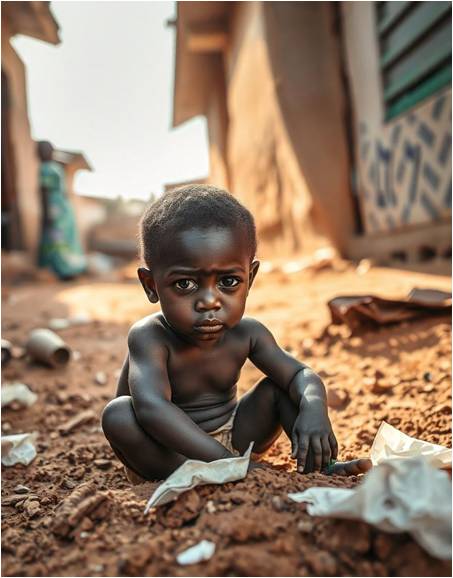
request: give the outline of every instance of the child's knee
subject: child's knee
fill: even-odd
[[[274,404],[278,403],[279,397],[282,390],[269,378],[266,377],[260,381],[257,387],[259,388],[260,392],[263,397],[267,398],[268,402]]]
[[[101,418],[101,424],[105,435],[109,440],[113,441],[117,438],[119,433],[124,430],[125,427],[130,420],[130,415],[133,410],[130,396],[120,396],[110,401],[104,409]]]

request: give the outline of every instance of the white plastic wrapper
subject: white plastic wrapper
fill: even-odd
[[[451,467],[452,461],[452,454],[451,449],[411,437],[407,435],[385,422],[382,422],[374,440],[371,450],[370,455],[373,465],[377,465],[386,460],[398,458],[399,459],[406,459],[416,457],[422,457],[428,461],[433,467],[440,468],[446,468]]]
[[[389,460],[376,466],[366,474],[363,483],[353,489],[329,488],[311,488],[303,492],[288,495],[293,501],[308,503],[307,510],[310,515],[362,520],[388,532],[409,532],[419,544],[433,556],[443,559],[451,559],[452,549],[452,495],[452,485],[447,473],[434,468],[423,457],[415,458]]]
[[[1,460],[3,466],[12,466],[19,463],[25,465],[29,465],[36,456],[36,451],[35,444],[38,434],[34,431],[33,433],[15,434],[13,435],[1,436],[1,449],[2,453]]]
[[[1,407],[7,406],[14,401],[16,401],[27,407],[33,405],[37,399],[37,395],[31,391],[29,387],[25,384],[17,382],[13,382],[15,383],[6,384],[1,387]]]
[[[214,484],[221,484],[242,479],[246,477],[253,445],[253,441],[243,456],[217,460],[209,463],[196,460],[187,460],[160,485],[156,489],[150,498],[145,509],[145,514],[153,507],[159,506],[167,503],[177,498],[180,494],[189,490],[199,485]]]
[[[178,564],[183,565],[187,565],[199,563],[199,562],[208,560],[214,555],[216,547],[215,543],[207,540],[203,540],[191,548],[190,548],[180,553],[176,558]]]
[[[52,330],[56,331],[66,329],[72,326],[89,324],[92,320],[91,316],[87,313],[81,312],[70,317],[64,318],[54,318],[50,319],[48,323],[48,327]]]

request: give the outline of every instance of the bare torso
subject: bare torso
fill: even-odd
[[[250,352],[250,338],[243,322],[239,323],[236,327],[225,332],[221,341],[211,348],[200,348],[184,341],[170,329],[160,313],[144,320],[143,328],[144,340],[149,333],[149,340],[158,338],[168,352],[167,369],[168,377],[171,387],[171,401],[181,409],[206,432],[214,431],[228,420],[236,405],[237,384],[241,370]],[[128,379],[129,367],[128,356],[121,372],[118,386],[117,395],[130,395]]]

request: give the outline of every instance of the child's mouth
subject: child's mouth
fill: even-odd
[[[224,327],[222,323],[216,321],[216,322],[207,323],[196,325],[194,327],[195,331],[200,333],[207,334],[215,333],[220,332],[223,328]]]

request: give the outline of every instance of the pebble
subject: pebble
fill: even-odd
[[[425,382],[431,382],[432,380],[432,374],[430,372],[426,372],[423,374],[423,378]]]
[[[30,492],[30,489],[27,487],[23,485],[19,484],[14,488],[14,492],[17,494],[26,494]]]
[[[111,467],[112,463],[110,460],[104,459],[97,459],[93,462],[96,467],[102,470],[107,470]]]
[[[3,423],[2,424],[2,431],[6,433],[11,431],[12,429],[12,427],[10,423],[9,422],[5,422]]]
[[[213,501],[212,500],[208,500],[206,504],[206,509],[208,513],[214,513],[218,510],[217,509],[215,506]]]
[[[327,388],[327,400],[328,406],[335,409],[343,406],[348,401],[349,397],[348,392],[344,390],[336,388]]]
[[[101,371],[100,371],[96,373],[95,378],[95,383],[98,385],[105,385],[107,382],[107,376],[105,372]]]
[[[272,505],[273,509],[279,512],[284,510],[285,508],[285,503],[283,499],[279,496],[273,496],[271,500]]]
[[[297,525],[297,529],[302,533],[311,533],[313,529],[314,525],[312,521],[308,519],[303,519],[299,521]]]

